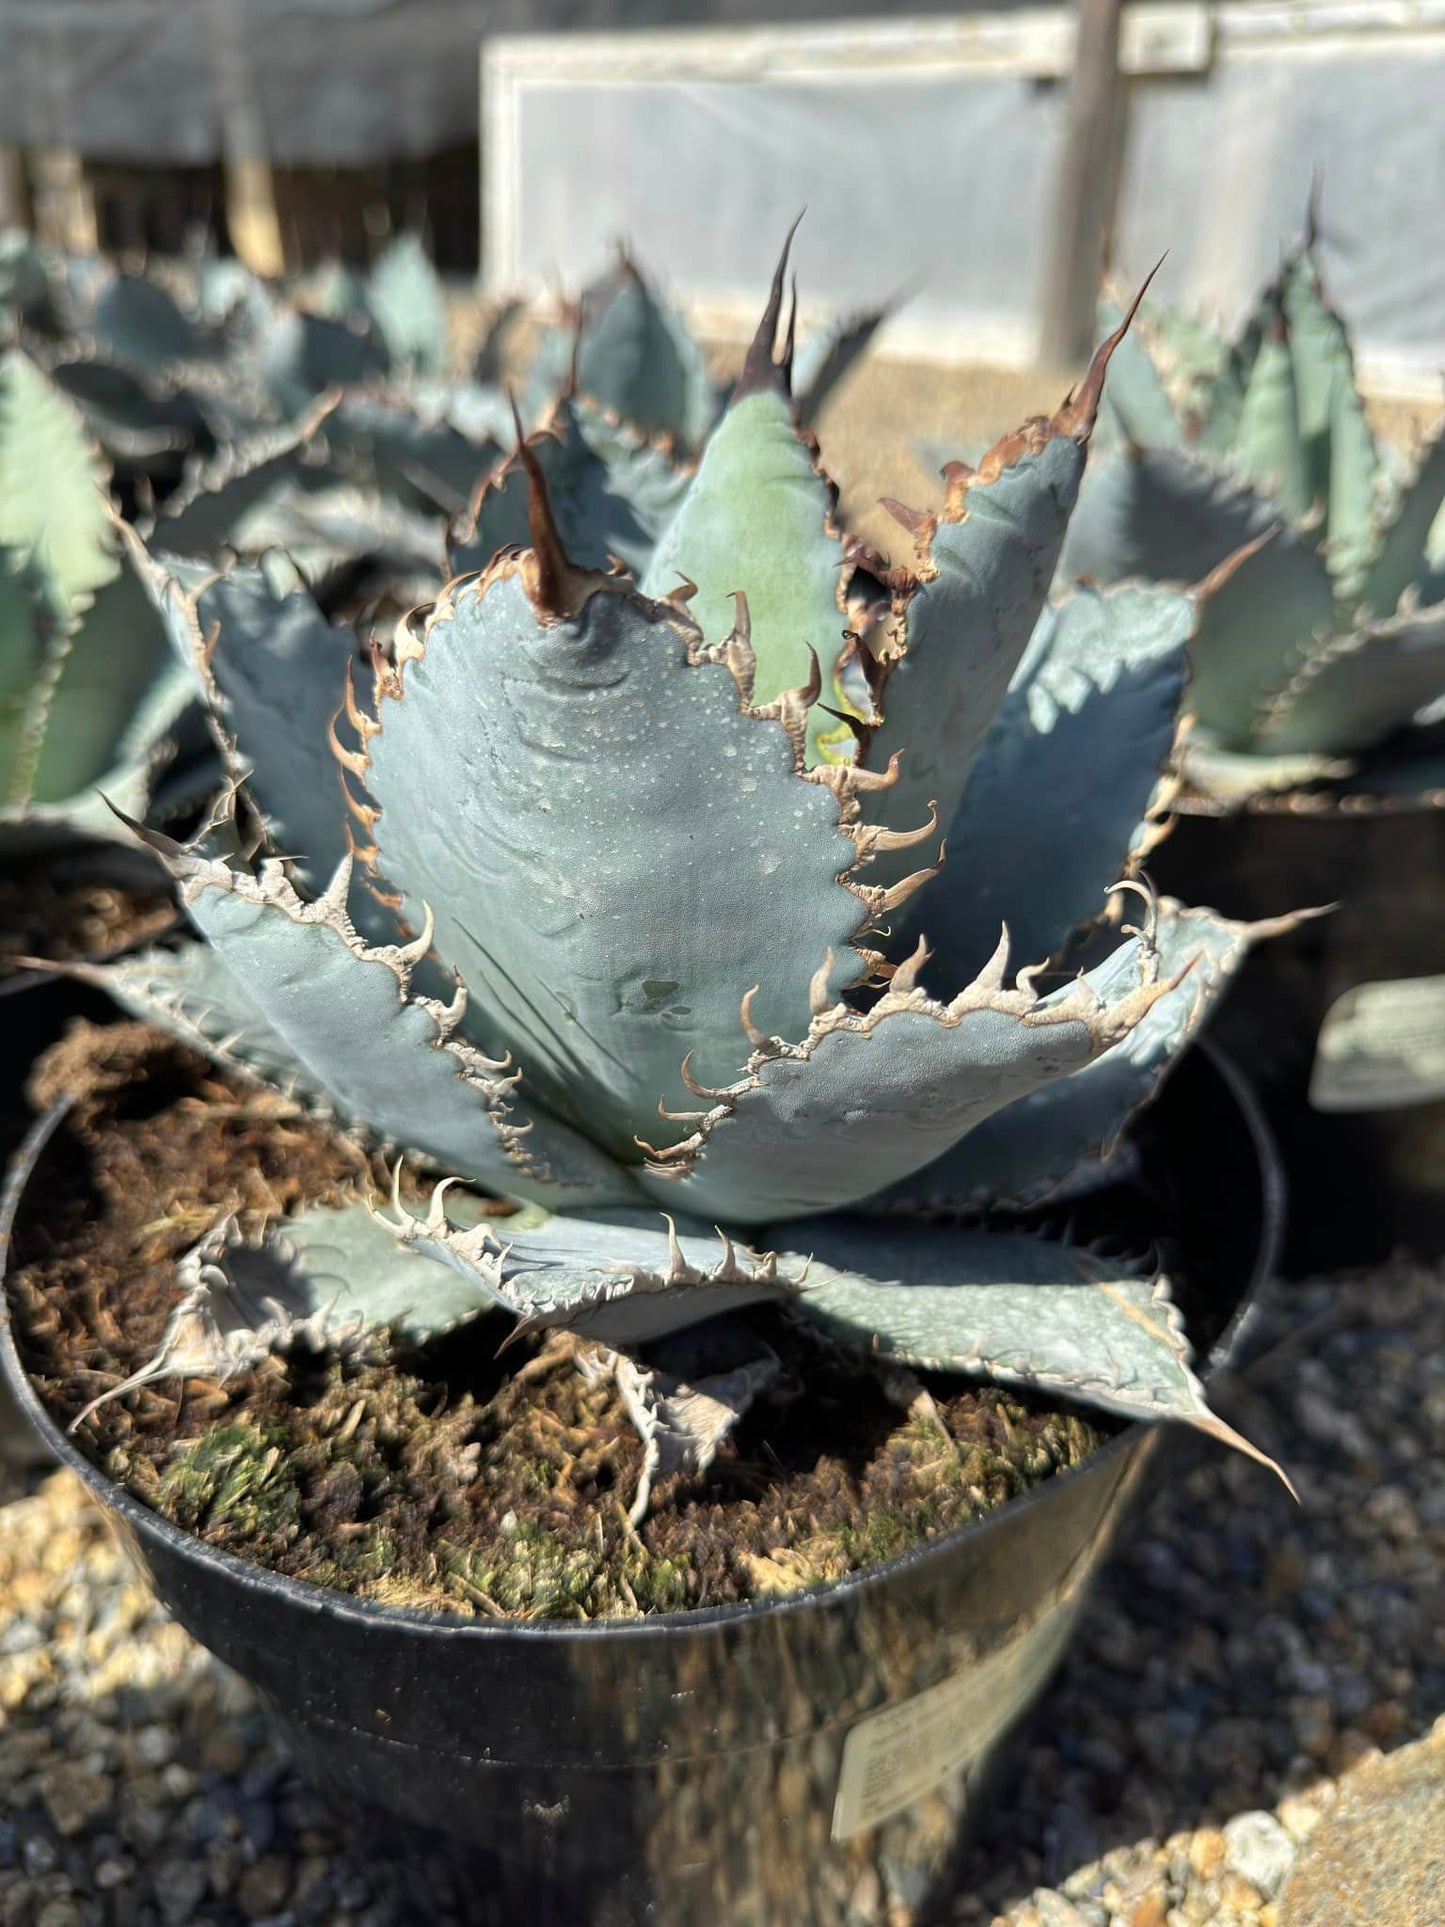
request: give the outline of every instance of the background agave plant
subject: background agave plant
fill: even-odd
[[[1238,338],[1227,342],[1200,323],[1157,309],[1121,349],[1110,390],[1115,446],[1089,477],[1063,553],[1063,574],[1112,581],[1135,573],[1191,580],[1246,543],[1267,538],[1261,550],[1211,602],[1197,637],[1191,705],[1198,723],[1187,766],[1200,786],[1228,797],[1347,773],[1353,759],[1401,731],[1445,693],[1445,540],[1430,537],[1445,495],[1445,433],[1439,432],[1403,474],[1371,431],[1357,386],[1348,332],[1323,295],[1312,220],[1304,242],[1288,256]],[[1397,773],[1399,786],[1431,787],[1439,778],[1407,765]]]
[[[936,1227],[919,1210],[1033,1204],[1088,1181],[1192,1034],[1256,930],[1166,902],[1131,927],[1109,918],[1111,889],[1147,848],[1167,785],[1188,642],[1207,591],[1132,584],[1046,603],[1116,333],[1066,404],[999,442],[976,472],[956,464],[937,515],[896,507],[914,546],[896,571],[841,536],[835,492],[794,415],[786,354],[774,359],[787,250],[740,381],[668,513],[659,506],[655,449],[608,467],[577,433],[579,401],[527,440],[476,505],[468,564],[373,657],[370,696],[358,693],[356,634],[329,624],[301,584],[241,564],[212,579],[135,547],[173,639],[213,712],[267,853],[252,863],[233,791],[190,847],[147,834],[175,876],[201,942],[91,972],[130,1010],[440,1172],[525,1203],[500,1229],[444,1181],[427,1211],[313,1208],[253,1246],[221,1223],[182,1268],[185,1296],[147,1375],[238,1367],[301,1326],[333,1337],[395,1325],[414,1339],[496,1308],[529,1332],[562,1325],[607,1347],[658,1462],[703,1462],[769,1367],[709,1343],[719,1315],[766,1300],[897,1360],[1030,1383],[1130,1417],[1183,1419],[1232,1437],[1208,1411],[1166,1280],[1148,1268],[1014,1230]],[[699,1436],[665,1346],[700,1325],[684,1375],[709,1416]],[[611,527],[624,514],[643,532],[630,567]]]
[[[108,468],[69,401],[22,352],[13,348],[0,359],[0,848],[9,852],[81,837],[115,837],[119,826],[96,792],[102,786],[125,811],[144,816],[185,735],[183,713],[195,703],[190,681],[177,665],[142,583],[123,558],[110,501]]]
[[[543,411],[561,388],[574,388],[599,410],[668,445],[680,457],[692,456],[701,447],[728,401],[732,385],[711,379],[703,350],[680,313],[661,294],[625,248],[611,271],[584,290],[559,324],[542,332],[532,373],[530,395],[533,412]],[[867,349],[888,311],[886,306],[834,319],[808,335],[794,353],[796,302],[787,335],[793,400],[799,420],[808,426]]]

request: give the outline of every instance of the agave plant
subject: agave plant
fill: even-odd
[[[200,941],[92,973],[129,1010],[443,1176],[421,1216],[404,1205],[309,1209],[253,1244],[221,1222],[182,1266],[180,1302],[163,1346],[139,1377],[233,1370],[291,1339],[396,1330],[413,1342],[493,1311],[529,1333],[564,1326],[606,1347],[659,1463],[703,1463],[767,1369],[708,1351],[720,1315],[766,1301],[894,1360],[1025,1383],[1134,1419],[1180,1419],[1232,1438],[1208,1408],[1166,1280],[1148,1267],[995,1224],[940,1227],[919,1213],[1033,1205],[1093,1180],[1135,1110],[1149,1100],[1256,931],[1167,902],[1122,925],[1108,907],[1151,839],[1167,785],[1188,642],[1208,590],[1135,584],[1046,601],[1117,333],[1104,343],[1075,395],[998,444],[975,472],[956,464],[938,514],[899,509],[914,544],[906,567],[861,557],[888,601],[868,640],[847,627],[853,549],[837,529],[837,497],[796,417],[778,332],[787,250],[739,382],[661,532],[632,570],[596,521],[656,479],[647,464],[613,473],[613,494],[553,502],[561,429],[534,433],[475,518],[505,536],[525,485],[525,540],[486,546],[373,656],[369,693],[358,690],[356,635],[328,623],[304,589],[239,564],[209,581],[136,548],[159,605],[233,752],[235,787],[193,845],[145,833],[176,878]],[[698,1436],[664,1346],[696,1327],[686,1381],[710,1416]],[[466,1184],[521,1202],[512,1218],[478,1217]],[[846,689],[853,713],[820,714],[829,683]],[[261,852],[236,817],[237,791],[260,826]]]
[[[1191,579],[1251,541],[1264,546],[1211,603],[1196,640],[1189,773],[1201,787],[1228,798],[1348,774],[1355,760],[1391,738],[1409,754],[1411,722],[1445,693],[1445,544],[1430,537],[1445,495],[1445,433],[1438,432],[1403,475],[1371,431],[1358,389],[1348,331],[1323,294],[1313,220],[1303,243],[1288,256],[1237,339],[1227,342],[1199,323],[1156,310],[1120,352],[1109,397],[1119,445],[1089,476],[1065,546],[1063,574],[1110,581],[1136,574]],[[1401,779],[1427,787],[1438,779],[1403,769]]]
[[[567,309],[562,322],[543,331],[532,373],[533,406],[545,407],[562,386],[570,386],[602,412],[671,447],[681,457],[696,453],[727,404],[731,388],[710,378],[703,349],[676,308],[664,298],[626,249],[620,249],[614,269],[587,287]],[[888,311],[886,306],[834,319],[816,330],[794,351],[796,308],[788,326],[786,349],[794,406],[801,422],[808,426],[866,351]]]
[[[0,359],[0,773],[0,846],[10,851],[84,837],[114,837],[119,827],[97,792],[101,787],[127,812],[145,814],[158,779],[173,760],[182,713],[194,701],[189,680],[177,667],[142,582],[124,560],[113,521],[107,466],[66,398],[19,349]]]

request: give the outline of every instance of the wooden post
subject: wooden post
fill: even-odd
[[[98,228],[94,199],[80,153],[71,146],[47,146],[30,149],[30,167],[35,233],[44,244],[60,250],[81,254],[95,253],[99,247]]]
[[[1049,368],[1072,369],[1086,362],[1093,345],[1096,307],[1117,183],[1117,161],[1123,91],[1119,69],[1120,0],[1077,0],[1078,39],[1067,101],[1064,137],[1060,156],[1043,309],[1041,360]]]
[[[23,152],[18,146],[0,144],[0,230],[29,228],[30,222],[30,211]]]
[[[245,35],[246,26],[232,0],[210,0],[211,48],[219,119],[225,190],[227,228],[235,254],[255,273],[264,277],[279,277],[285,270],[285,254],[264,125],[254,87]]]

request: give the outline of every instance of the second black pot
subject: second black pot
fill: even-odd
[[[1012,1728],[1043,1689],[1140,1485],[1162,1471],[1171,1434],[1134,1425],[1091,1459],[987,1517],[832,1586],[796,1597],[628,1622],[526,1624],[393,1610],[284,1578],[207,1547],[108,1482],[53,1425],[26,1378],[7,1316],[0,1351],[5,1377],[50,1445],[103,1502],[163,1601],[198,1639],[261,1688],[283,1718],[308,1768],[403,1879],[417,1920],[446,1910],[472,1923],[581,1927],[907,1927],[945,1900],[954,1852],[986,1812],[986,1785]],[[1151,1115],[1143,1194],[1187,1251],[1180,1296],[1204,1353],[1216,1364],[1237,1345],[1251,1298],[1271,1267],[1282,1213],[1278,1169],[1255,1106],[1229,1067],[1197,1052],[1178,1072]],[[36,1138],[9,1187],[6,1235],[30,1170],[43,1182],[44,1152]],[[1109,1211],[1101,1197],[1079,1210]]]
[[[1289,1276],[1380,1262],[1398,1247],[1428,1258],[1445,1252],[1445,809],[1322,791],[1227,815],[1180,814],[1148,863],[1160,891],[1246,921],[1325,904],[1337,907],[1253,948],[1211,1025],[1211,1034],[1247,1071],[1276,1135],[1288,1174],[1291,1208],[1281,1268]]]

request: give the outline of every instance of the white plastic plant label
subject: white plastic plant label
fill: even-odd
[[[1319,1034],[1309,1093],[1311,1106],[1325,1112],[1365,1111],[1408,1106],[1445,1098],[1445,974],[1357,986],[1340,997],[1327,1013]]]
[[[861,1720],[845,1740],[832,1824],[832,1838],[838,1842],[876,1825],[925,1797],[953,1774],[982,1761],[998,1737],[1031,1700],[1059,1657],[1073,1624],[1080,1598],[1077,1594],[1014,1641],[922,1693]]]

